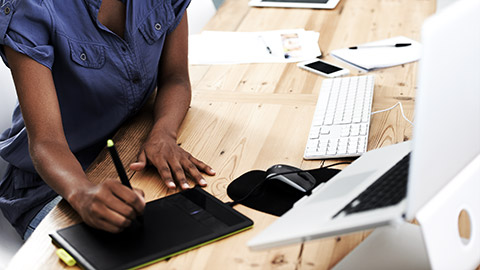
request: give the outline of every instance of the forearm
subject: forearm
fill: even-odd
[[[174,32],[168,35],[164,47],[159,65],[157,87],[157,96],[155,101],[154,114],[154,126],[152,130],[152,134],[161,133],[166,134],[176,139],[178,135],[178,131],[183,120],[188,110],[191,99],[191,88],[189,79],[188,62],[188,26],[186,13]]]
[[[80,164],[69,148],[66,142],[51,140],[38,140],[30,143],[30,154],[36,170],[44,181],[54,190],[76,208],[75,205],[78,199],[76,195],[78,195],[80,190],[85,190],[94,186],[87,178]]]
[[[176,139],[178,135],[178,131],[190,105],[191,99],[191,90],[189,80],[180,78],[179,79],[171,78],[169,80],[159,85],[154,107],[154,124],[151,133],[154,134],[159,133],[166,134]]]

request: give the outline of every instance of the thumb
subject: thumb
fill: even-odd
[[[145,195],[144,191],[140,189],[135,188],[133,189],[134,191],[141,200],[142,204],[145,205],[146,201],[145,200]]]
[[[144,169],[145,168],[147,163],[146,159],[146,155],[144,151],[142,150],[138,156],[136,162],[130,164],[130,169],[135,171],[139,171]]]

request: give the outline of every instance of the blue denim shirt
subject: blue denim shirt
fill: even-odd
[[[156,87],[158,67],[166,36],[174,30],[179,23],[190,0],[126,0],[126,21],[124,37],[120,37],[101,24],[97,19],[101,0],[0,0],[0,43],[28,56],[51,70],[59,102],[65,134],[70,148],[85,169],[94,159],[105,144],[106,139],[114,133],[124,121],[136,113]],[[5,215],[22,235],[28,223],[40,208],[57,195],[37,175],[28,151],[28,143],[26,129],[18,105],[13,112],[11,128],[3,132],[0,137],[0,156],[11,164],[10,168],[0,184],[0,207]],[[0,55],[8,66],[2,46]]]

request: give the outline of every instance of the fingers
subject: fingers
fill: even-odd
[[[90,194],[90,199],[85,210],[82,210],[82,217],[86,223],[93,227],[114,233],[120,232],[127,227],[136,219],[138,215],[142,215],[146,204],[143,195],[143,191],[139,190],[132,190],[124,186],[117,180],[108,180],[98,186],[97,189]]]
[[[176,159],[171,160],[160,163],[162,165],[156,165],[154,161],[153,164],[156,166],[161,178],[169,188],[176,188],[175,182],[184,190],[190,188],[187,178],[187,174],[189,176],[197,183],[201,186],[206,186],[207,183],[203,176],[200,172],[197,164],[209,172],[209,175],[214,175],[215,173],[211,168],[202,162],[190,156],[189,158],[185,158],[180,161]]]
[[[136,193],[140,190],[137,189],[137,192],[126,187],[114,179],[112,182],[112,189],[114,197],[109,198],[109,205],[111,209],[121,214],[126,217],[131,217],[132,220],[138,215],[142,215],[145,207],[146,203],[142,194]],[[143,193],[143,191],[140,192]]]
[[[153,163],[155,166],[156,167],[161,179],[163,180],[165,184],[168,188],[172,189],[176,188],[176,186],[174,182],[173,177],[171,173],[170,167],[166,161],[163,162]]]
[[[98,229],[104,230],[113,233],[117,233],[122,231],[130,225],[132,221],[132,219],[127,218],[114,211],[103,204],[93,204],[90,210],[90,214],[85,218],[84,216],[84,221],[89,225]]]
[[[118,233],[122,231],[129,226],[129,224],[123,227],[124,226],[120,227],[115,225],[111,223],[106,220],[100,219],[94,224],[88,224],[90,223],[86,221],[86,223],[92,227],[106,231],[112,233]]]
[[[182,165],[179,161],[175,160],[174,160],[170,163],[170,167],[173,175],[177,182],[181,187],[183,190],[190,188],[190,184],[189,186],[184,170],[184,169]]]
[[[210,166],[195,158],[190,154],[181,148],[175,141],[169,137],[164,137],[160,136],[145,143],[138,162],[143,166],[148,162],[154,166],[155,166],[161,178],[167,187],[173,189],[177,187],[177,185],[182,189],[186,189],[191,188],[187,179],[188,177],[201,186],[206,186],[207,183],[202,175],[202,172],[211,176],[215,175],[215,173]],[[138,166],[135,163],[131,165],[132,170],[142,166]]]
[[[132,189],[142,198],[140,199],[146,200],[144,199],[145,195],[145,194],[143,190],[136,188]]]
[[[199,160],[192,156],[191,155],[189,159],[194,165],[195,163],[196,168],[200,169],[202,171],[207,174],[211,176],[214,176],[216,173],[212,168],[203,162]]]
[[[129,167],[130,167],[131,170],[139,171],[144,169],[146,166],[147,162],[147,158],[145,153],[146,152],[142,150],[138,156],[137,158],[137,162],[131,163]]]
[[[207,183],[198,169],[198,167],[196,163],[193,161],[196,160],[196,159],[190,156],[191,157],[187,160],[184,160],[182,165],[185,170],[186,173],[196,182],[201,186],[205,186],[208,184]]]

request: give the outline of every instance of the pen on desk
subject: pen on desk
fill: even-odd
[[[369,48],[373,48],[390,47],[406,47],[411,45],[411,43],[398,43],[394,44],[390,44],[376,45],[371,45],[357,46],[349,47],[349,49],[356,49]]]
[[[260,37],[259,35],[259,38],[262,42],[266,48],[269,54],[272,54],[272,52],[270,48],[261,35]]]

